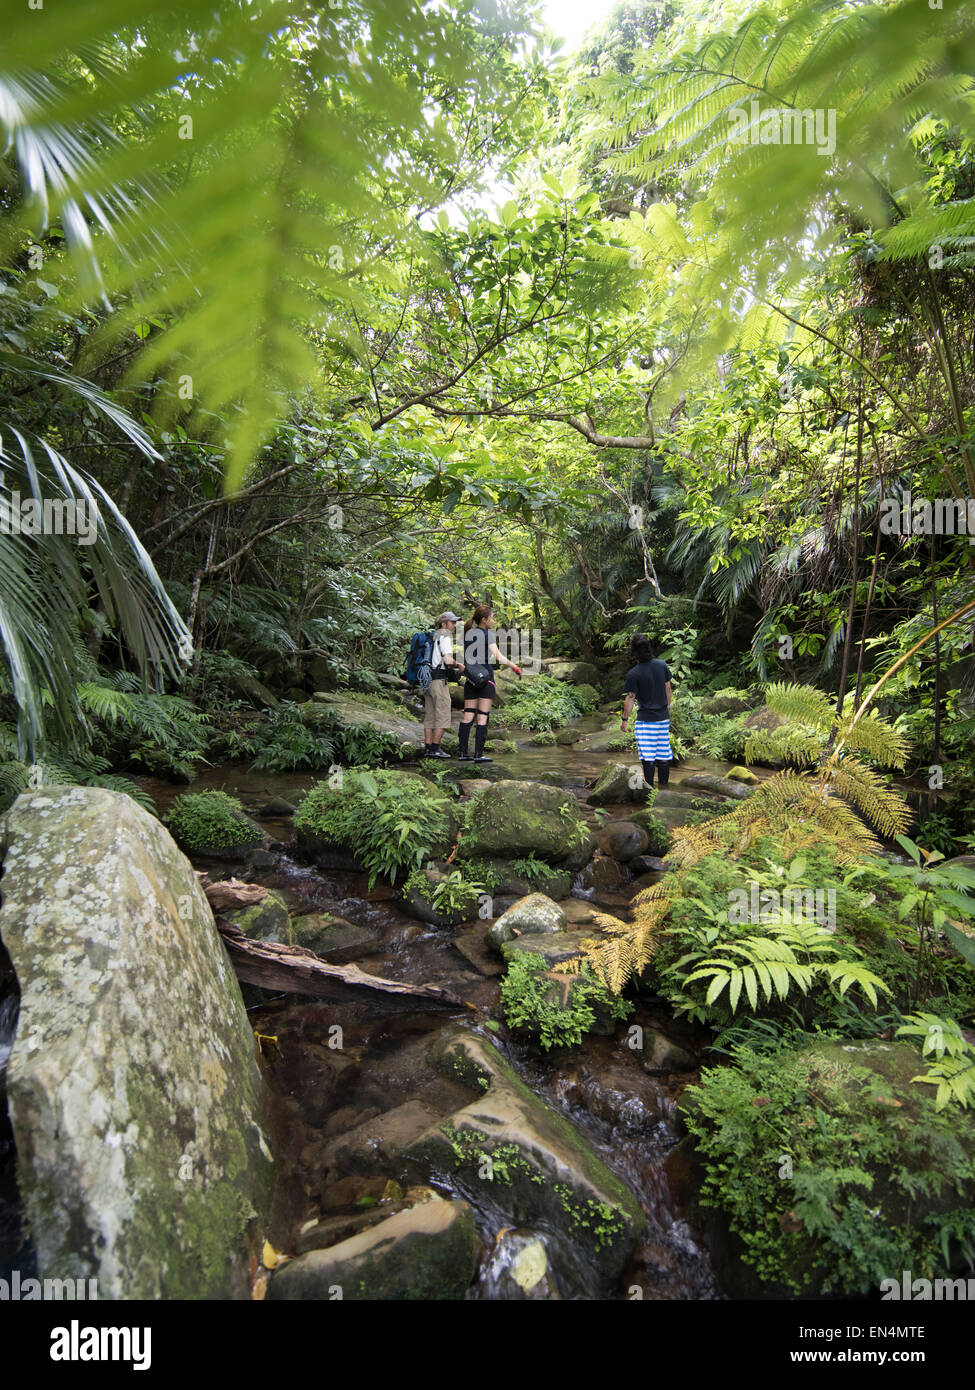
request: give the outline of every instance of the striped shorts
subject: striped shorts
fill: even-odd
[[[669,720],[650,722],[635,722],[635,733],[638,756],[641,762],[648,761],[672,761],[672,755],[670,740],[670,724]]]

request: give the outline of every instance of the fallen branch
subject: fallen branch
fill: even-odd
[[[213,882],[205,872],[197,871],[197,878],[215,914],[247,908],[263,901],[268,897],[268,889],[260,885],[246,883],[235,878]]]
[[[472,1007],[446,989],[433,984],[413,985],[368,974],[354,965],[344,966],[330,965],[307,948],[256,940],[248,937],[234,924],[219,916],[214,918],[238,980],[267,989],[324,997],[339,1002],[357,998],[367,998],[388,1009],[416,1008],[417,1003],[452,1008]]]

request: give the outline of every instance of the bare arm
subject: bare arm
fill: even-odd
[[[669,680],[665,685],[668,714],[669,714],[672,698],[672,690],[671,683]]]
[[[489,659],[496,661],[514,671],[520,676],[522,675],[522,669],[502,655],[496,643],[491,643],[489,649]]]
[[[634,693],[627,693],[625,697],[621,722],[621,726],[624,730],[627,727],[635,698]]]

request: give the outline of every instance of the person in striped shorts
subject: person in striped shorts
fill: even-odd
[[[650,641],[645,635],[637,634],[631,639],[631,656],[636,664],[628,671],[625,680],[625,697],[621,726],[625,731],[635,701],[638,706],[635,725],[636,745],[646,784],[653,786],[655,769],[658,773],[660,787],[667,787],[672,756],[670,741],[671,674],[665,662],[655,658]]]

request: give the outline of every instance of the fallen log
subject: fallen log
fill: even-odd
[[[246,908],[262,901],[268,896],[268,889],[260,885],[246,883],[235,878],[213,882],[206,873],[197,870],[197,878],[215,914]]]
[[[317,996],[340,1002],[367,998],[376,1005],[389,1010],[415,1008],[419,1005],[466,1009],[471,1006],[445,988],[431,984],[413,985],[368,974],[354,965],[340,966],[329,964],[307,948],[257,940],[247,937],[236,925],[219,916],[214,919],[238,980],[266,989]]]

